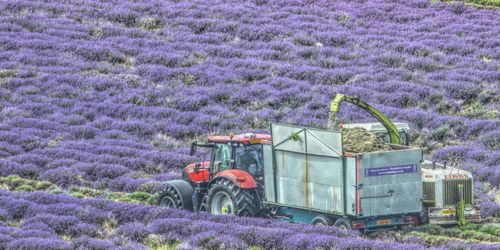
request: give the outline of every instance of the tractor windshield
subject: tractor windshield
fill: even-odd
[[[245,145],[236,148],[235,152],[236,160],[236,167],[249,173],[253,176],[259,176],[263,175],[264,168],[263,159],[263,147],[260,143],[255,145]]]
[[[215,148],[215,156],[214,160],[217,165],[218,165],[218,170],[216,171],[222,171],[230,168],[231,156],[231,148],[229,145],[225,144],[218,144]]]

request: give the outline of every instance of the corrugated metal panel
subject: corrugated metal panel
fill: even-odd
[[[343,180],[341,150],[341,134],[337,131],[331,131],[311,129],[284,125],[276,125],[272,124],[272,129],[276,175],[274,179],[271,171],[266,170],[266,189],[267,201],[276,202],[285,205],[321,210],[340,214],[343,210]],[[274,194],[274,191],[268,187],[268,183],[272,183],[271,179],[276,180],[276,184],[277,202],[270,195]]]
[[[367,153],[362,156],[361,163],[361,179],[362,187],[360,191],[361,212],[364,217],[371,216],[380,216],[384,215],[420,212],[422,204],[422,186],[420,162],[422,158],[422,153],[420,149],[406,149],[401,150]]]
[[[356,214],[356,186],[355,188],[356,182],[356,170],[355,166],[356,162],[356,159],[352,157],[347,157],[346,159],[345,157],[346,171],[346,189],[345,193],[346,197],[346,214],[355,216]]]
[[[275,202],[276,202],[275,197],[275,188],[273,168],[272,149],[271,145],[263,145],[264,163],[264,178],[265,186],[264,184],[265,191],[266,201]]]

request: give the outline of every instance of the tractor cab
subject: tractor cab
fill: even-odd
[[[186,181],[197,182],[208,182],[215,175],[223,171],[231,169],[237,169],[248,173],[254,177],[259,177],[263,176],[264,169],[262,141],[271,139],[270,135],[264,134],[244,133],[246,134],[223,136],[216,135],[208,137],[208,144],[199,144],[193,141],[191,149],[191,156],[195,153],[198,147],[210,148],[209,156],[201,162],[188,165],[184,170]]]
[[[270,135],[264,134],[245,133],[240,135],[232,136],[234,135],[224,136],[209,136],[208,141],[215,144],[212,161],[214,162],[213,169],[215,173],[229,169],[239,169],[248,173],[255,177],[262,176],[264,170],[262,141],[271,139]]]

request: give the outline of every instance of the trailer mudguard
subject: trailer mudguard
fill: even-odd
[[[252,176],[248,173],[244,171],[236,169],[228,169],[230,170],[225,170],[220,172],[215,175],[213,179],[210,183],[209,185],[211,185],[221,178],[225,178],[229,179],[235,183],[239,188],[243,189],[247,189],[256,188],[257,186],[256,182]]]

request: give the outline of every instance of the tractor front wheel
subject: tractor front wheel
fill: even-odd
[[[191,185],[187,182],[183,180],[171,180],[173,181],[168,181],[166,186],[163,190],[158,193],[157,205],[164,207],[187,210],[191,211],[193,210],[192,199],[193,189]]]
[[[168,186],[158,194],[157,205],[164,207],[180,209],[182,209],[182,202],[179,195],[175,189],[171,186]]]
[[[230,180],[228,179],[222,179],[217,181],[210,189],[207,196],[207,211],[215,215],[221,214],[241,216],[254,216],[258,214],[259,210],[259,206],[254,189],[241,189]]]

